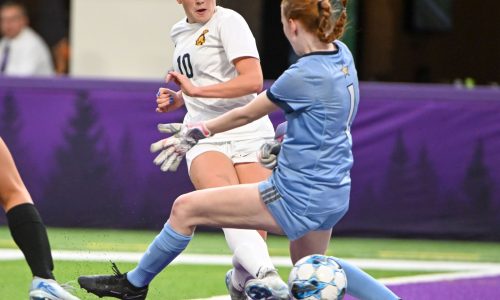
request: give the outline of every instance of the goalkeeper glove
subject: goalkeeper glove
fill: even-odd
[[[258,155],[258,160],[261,165],[266,168],[272,170],[276,167],[277,163],[277,157],[280,151],[281,146],[280,142],[276,140],[272,140],[272,141],[264,143],[260,148],[257,157]]]
[[[287,122],[283,122],[277,126],[274,140],[269,142],[264,143],[260,148],[258,155],[258,159],[261,165],[268,169],[272,170],[276,167],[277,163],[277,158],[279,153],[281,149],[281,144],[284,138],[287,128]]]
[[[163,133],[170,133],[172,136],[152,144],[150,148],[151,152],[156,152],[161,151],[154,160],[154,164],[160,166],[160,169],[165,172],[170,171],[175,172],[186,153],[200,140],[211,136],[210,132],[206,127],[204,123],[195,123],[186,125],[179,123],[169,123],[167,124],[158,124],[158,130]]]

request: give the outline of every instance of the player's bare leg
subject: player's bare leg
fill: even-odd
[[[1,165],[0,174],[0,202],[5,212],[7,212],[12,208],[18,205],[26,203],[34,204],[33,203],[32,199],[24,184],[16,167],[13,159],[7,147],[2,139],[0,137],[0,167]]]
[[[52,273],[53,265],[50,247],[45,227],[39,215],[15,165],[13,158],[4,142],[0,137],[0,203],[7,215],[8,223],[11,234],[14,240],[24,255],[33,275],[33,280],[30,288],[29,299],[67,300],[78,300],[78,298],[72,295],[65,290],[55,281]]]
[[[343,259],[335,258],[335,259],[345,271],[348,282],[348,294],[354,296],[358,299],[374,300],[381,299],[399,299],[394,293],[374,279],[358,267]],[[309,232],[309,233],[298,239],[290,242],[290,252],[293,265],[301,258],[313,254],[325,254],[329,244],[332,230],[331,230]]]
[[[291,259],[293,264],[303,257],[314,254],[319,254],[324,255],[328,249],[329,243],[331,236],[332,230],[317,231],[313,231],[296,240],[290,242],[289,246]]]
[[[238,175],[239,183],[243,184],[250,183],[257,183],[267,179],[272,173],[272,171],[261,166],[260,163],[239,163],[234,166]],[[267,238],[267,232],[259,230],[259,234],[265,239]]]
[[[205,225],[214,227],[235,228],[243,228],[260,229],[279,234],[283,234],[281,229],[274,219],[261,199],[257,184],[241,184],[243,185],[230,186],[196,191],[179,197],[175,202],[170,216],[169,223],[173,230],[185,236],[190,236],[197,225]],[[257,282],[250,280],[245,289],[247,294],[254,299],[265,299],[272,294],[277,299],[288,299],[288,290],[286,286],[277,275],[275,271],[259,274],[258,279],[265,280]]]
[[[92,276],[83,276],[79,277],[80,286],[90,292],[100,296],[109,296],[124,299],[131,299],[136,296],[145,297],[149,282],[186,248],[197,225],[204,225],[223,228],[241,228],[260,229],[276,233],[282,234],[282,230],[276,222],[261,199],[257,184],[248,184],[238,185],[234,179],[235,185],[198,190],[178,197],[174,203],[169,219],[162,230],[151,244],[135,269],[125,274]],[[217,161],[217,166],[212,170],[217,170],[224,166],[224,156],[215,152],[210,152],[211,161]],[[227,174],[216,173],[212,174],[210,184],[214,184],[218,178],[227,178]],[[199,187],[201,182],[195,171],[191,175],[194,183]],[[288,299],[288,290],[285,283],[284,288],[285,296],[273,299]],[[263,240],[256,231],[247,231],[252,233],[264,244]],[[275,292],[282,292],[280,289]]]
[[[267,246],[263,239],[268,234],[264,231],[259,231],[262,238],[258,236],[254,230],[227,228],[223,229],[228,245],[233,253],[233,269],[226,274],[226,284],[232,300],[248,299],[244,293],[245,284],[248,280],[259,276],[259,272],[264,274],[275,269],[268,254]],[[214,152],[205,152],[194,159],[190,168],[190,175],[195,187],[199,190],[214,187],[226,186],[244,183],[256,183],[266,179],[270,175],[271,171],[264,168],[258,163],[241,163],[233,165],[233,163],[227,156],[222,153],[213,151]],[[286,285],[282,280],[279,284]],[[206,170],[210,170],[209,175]]]
[[[276,222],[267,208],[261,199],[257,184],[240,184],[242,185],[228,186],[196,191],[179,196],[174,203],[168,222],[174,230],[184,235],[191,235],[194,231],[197,225],[204,225],[213,227],[232,228],[242,228],[259,229],[278,234],[283,234],[282,230]]]
[[[286,294],[281,292],[286,289],[287,284],[283,281],[275,271],[270,272],[264,268],[259,269],[257,276],[252,276],[245,271],[252,267],[247,264],[253,261],[245,258],[245,254],[252,250],[252,245],[244,251],[234,250],[233,264],[236,268],[242,262],[247,265],[239,272],[229,272],[226,281],[231,281],[232,285],[244,288],[248,296],[253,299],[260,299],[265,298],[270,295],[276,294],[275,291],[280,290],[277,295]],[[240,163],[234,165],[237,172],[240,183],[257,183],[262,181],[270,176],[272,171],[263,167],[260,163]],[[259,248],[260,252],[260,262],[268,261],[267,266],[274,267],[268,254],[267,244],[263,243]],[[267,231],[258,230],[259,234],[265,239],[267,238]],[[269,273],[266,277],[265,273]],[[247,299],[243,297],[240,299]],[[241,245],[239,248],[243,248]]]
[[[243,184],[195,191],[178,197],[174,203],[169,219],[162,230],[157,236],[144,254],[136,268],[125,274],[110,275],[84,276],[79,277],[78,281],[81,287],[98,296],[108,296],[123,299],[133,299],[137,296],[144,300],[147,293],[148,285],[156,275],[160,272],[188,246],[197,225],[205,225],[215,227],[262,229],[274,233],[282,234],[282,230],[276,222],[261,199],[257,184]]]

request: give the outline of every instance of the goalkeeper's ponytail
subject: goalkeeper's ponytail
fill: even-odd
[[[299,20],[309,32],[315,33],[321,42],[329,43],[336,39],[342,38],[347,22],[347,14],[346,10],[347,0],[282,0],[282,5],[284,16],[289,19]]]

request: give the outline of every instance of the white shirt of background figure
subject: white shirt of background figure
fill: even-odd
[[[24,7],[16,4],[8,5],[1,7],[0,18],[1,23],[0,25],[3,38],[0,41],[0,63],[4,63],[3,75],[22,76],[46,76],[54,74],[54,70],[52,58],[49,48],[40,36],[28,26],[29,21]],[[5,55],[8,56],[5,62]]]

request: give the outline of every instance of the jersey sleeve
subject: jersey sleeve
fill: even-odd
[[[298,68],[293,66],[283,73],[271,86],[267,91],[267,97],[287,113],[289,113],[307,108],[311,105],[313,100],[312,97],[313,92],[310,87],[300,75]]]
[[[171,30],[170,31],[170,38],[174,45],[175,46],[179,37],[179,36],[184,29],[186,24],[186,19],[184,16],[184,18],[180,20],[172,26]]]
[[[220,25],[220,36],[228,61],[232,62],[235,59],[242,57],[253,57],[259,59],[259,56],[255,39],[248,25],[242,16],[236,13],[231,13],[223,19]]]

